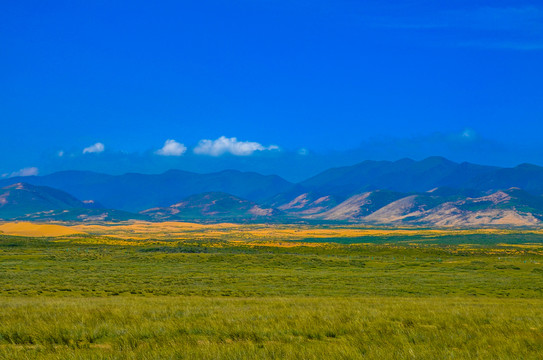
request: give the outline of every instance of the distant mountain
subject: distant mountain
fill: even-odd
[[[543,197],[535,196],[516,188],[495,192],[488,195],[473,198],[448,195],[444,196],[436,195],[435,192],[402,196],[394,200],[399,194],[390,195],[389,200],[393,200],[388,203],[386,199],[373,209],[368,210],[369,199],[375,193],[366,193],[354,196],[321,215],[321,219],[351,221],[368,224],[372,223],[437,226],[485,226],[494,225],[527,226],[541,225],[543,218]]]
[[[24,183],[17,183],[0,189],[0,219],[11,220],[58,221],[117,221],[133,219],[147,219],[145,216],[114,210],[103,209],[100,204],[93,201],[81,201],[66,192],[46,186],[37,186]]]
[[[177,220],[224,221],[269,220],[273,220],[282,215],[278,210],[261,206],[251,201],[240,198],[226,193],[218,192],[210,192],[189,196],[182,201],[167,207],[161,207],[149,209],[140,213],[155,220]]]
[[[313,192],[305,192],[304,188],[300,186],[294,186],[289,192],[279,194],[267,200],[264,204],[278,209],[292,215],[301,216],[320,214],[335,206],[343,200],[342,198],[336,196],[332,196],[324,194],[320,194]]]
[[[204,174],[175,170],[155,175],[137,174],[133,173],[116,176],[80,171],[65,171],[44,176],[4,179],[0,181],[0,219],[92,221],[114,221],[132,219],[203,221],[333,221],[374,224],[397,224],[435,226],[482,226],[486,225],[535,226],[543,225],[543,167],[525,164],[512,168],[502,168],[465,163],[456,163],[440,157],[432,157],[421,161],[403,159],[395,162],[385,161],[367,161],[351,166],[330,169],[298,184],[293,184],[277,176],[230,170],[216,173]]]
[[[512,168],[500,168],[488,173],[483,173],[473,177],[470,180],[463,183],[463,187],[485,191],[490,190],[497,190],[508,189],[514,187],[519,188],[533,194],[543,195],[543,167],[529,164],[522,164]]]
[[[406,195],[400,193],[383,190],[378,190],[371,192],[367,192],[351,196],[351,197],[325,212],[318,214],[316,218],[321,218],[327,220],[342,220],[359,221],[363,219],[367,216],[378,210],[384,206],[401,198]]]
[[[67,192],[81,199],[92,199],[109,208],[135,212],[155,207],[166,207],[179,200],[191,195],[212,191],[225,192],[254,201],[262,201],[275,195],[290,190],[294,185],[278,176],[272,175],[267,176],[251,172],[243,172],[231,170],[208,174],[200,174],[177,170],[171,170],[162,174],[155,175],[139,174],[132,173],[116,176],[80,171],[71,171],[59,172],[44,176],[35,176],[0,180],[0,186],[24,181],[35,185],[50,186]]]
[[[364,218],[364,221],[369,222],[390,223],[390,224],[402,222],[405,223],[417,221],[427,213],[436,207],[446,202],[445,198],[437,196],[433,196],[425,194],[419,195],[412,195],[401,198],[386,205]]]
[[[503,168],[465,163],[456,163],[440,157],[431,157],[421,161],[414,161],[410,159],[403,159],[395,162],[385,161],[367,161],[351,166],[329,169],[298,184],[304,189],[327,194],[346,197],[363,192],[380,189],[407,193],[414,192],[425,192],[435,188],[448,188],[459,190],[495,191],[517,187],[536,195],[543,195],[543,167],[529,164],[523,164],[513,168]]]
[[[542,224],[543,214],[543,198],[539,196],[534,196],[519,189],[513,188],[508,190],[498,191],[482,197],[464,199],[453,202],[446,202],[428,211],[423,213],[419,217],[407,218],[411,223],[418,224],[424,224],[434,226],[493,226],[497,225],[520,226],[534,226]]]
[[[27,214],[52,210],[63,210],[75,208],[87,208],[86,204],[67,193],[53,188],[41,186],[35,186],[24,183],[17,183],[12,185],[7,186],[0,189],[0,218],[7,219],[26,215]]]
[[[424,192],[434,188],[447,186],[455,188],[465,188],[474,178],[481,178],[499,169],[494,167],[477,165],[466,163],[459,164],[440,157],[432,157],[418,162],[410,159],[403,159],[395,162],[385,161],[367,161],[351,166],[330,169],[300,183],[301,186],[312,191],[346,197],[363,192],[375,190],[387,190],[401,192]]]
[[[93,222],[103,222],[101,221],[114,222],[132,220],[151,220],[150,218],[144,215],[111,209],[92,209],[72,208],[74,209],[56,210],[51,210],[32,213],[27,214],[10,219],[10,220],[31,221],[60,221]]]

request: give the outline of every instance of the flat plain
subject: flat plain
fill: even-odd
[[[0,358],[14,359],[332,359],[543,359],[543,233],[538,230],[377,228],[346,226],[320,226],[302,225],[151,223],[94,224],[96,225],[8,223],[0,225],[0,336]]]

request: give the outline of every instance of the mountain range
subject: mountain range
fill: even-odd
[[[231,170],[207,174],[174,170],[154,175],[131,173],[117,176],[84,171],[65,171],[43,176],[16,177],[0,180],[0,219],[54,220],[73,221],[118,221],[132,219],[148,220],[289,222],[293,221],[342,222],[397,225],[444,226],[539,226],[543,220],[543,167],[524,163],[512,169],[466,163],[456,163],[440,157],[432,157],[421,161],[406,159],[395,161],[366,161],[355,165],[329,169],[299,183],[292,183],[278,176]]]

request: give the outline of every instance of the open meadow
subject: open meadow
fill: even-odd
[[[197,224],[196,223],[133,223],[90,225],[8,223],[0,225],[0,340],[0,358],[13,359],[346,359],[543,359],[543,234],[538,230],[462,230],[370,228],[345,226]]]

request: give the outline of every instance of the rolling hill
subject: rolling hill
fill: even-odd
[[[272,208],[267,208],[259,205],[254,202],[237,197],[226,193],[218,192],[209,192],[190,196],[179,202],[168,207],[161,207],[149,209],[140,213],[154,220],[181,220],[220,221],[275,220],[282,215],[280,211]]]
[[[406,195],[385,190],[378,190],[376,191],[363,193],[354,195],[332,208],[314,218],[321,218],[327,220],[342,220],[359,221],[390,203],[399,199]]]
[[[23,216],[27,214],[53,210],[64,210],[76,208],[87,208],[86,204],[67,193],[53,188],[41,186],[35,186],[24,183],[17,183],[4,187],[0,191],[0,219],[13,218]]]
[[[69,194],[63,191],[49,187],[32,185],[25,183],[17,183],[0,189],[0,219],[13,220],[54,221],[119,221],[133,219],[148,219],[142,215],[134,214],[117,210],[105,209],[99,204],[93,201],[81,201]]]
[[[366,193],[352,197],[326,212],[320,215],[321,219],[346,221],[371,224],[375,223],[384,224],[438,226],[480,226],[499,225],[522,226],[536,226],[541,224],[543,219],[543,197],[535,196],[516,188],[506,190],[499,191],[478,197],[446,196],[441,196],[433,192],[401,196],[397,192],[389,196],[390,202],[384,201],[373,209],[368,210],[368,205],[371,205],[371,197],[375,193]],[[399,197],[396,201],[393,197]]]

